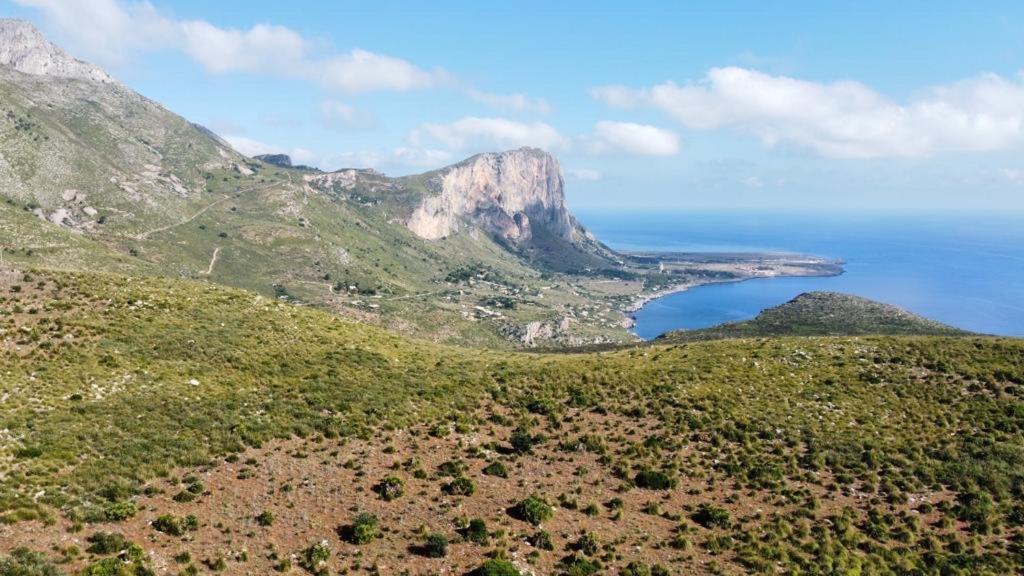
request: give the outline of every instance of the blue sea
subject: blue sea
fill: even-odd
[[[647,340],[670,330],[700,328],[754,317],[760,310],[786,302],[804,291],[825,290],[854,294],[890,304],[957,327],[988,334],[1024,336],[1024,216],[977,215],[939,216],[761,214],[745,213],[615,214],[594,212],[581,214],[579,219],[605,243],[618,250],[655,250],[697,252],[750,251],[812,254],[845,261],[843,276],[823,278],[772,278],[702,286],[654,300],[636,313],[636,333]]]

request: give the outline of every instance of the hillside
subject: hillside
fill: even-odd
[[[1024,569],[1016,544],[1024,537],[1020,488],[1024,483],[1024,342],[992,338],[895,337],[728,340],[590,354],[548,356],[465,350],[418,342],[244,291],[184,281],[67,273],[6,271],[0,277],[0,516],[0,574],[23,574],[11,566],[53,564],[53,571],[28,573],[152,573],[435,573],[446,567],[460,574],[486,564],[554,574],[888,573],[1009,574]]]
[[[792,300],[781,305],[764,310],[752,320],[724,324],[704,329],[673,331],[658,338],[660,342],[682,342],[714,339],[789,336],[926,335],[955,336],[969,333],[908,312],[897,307],[853,295],[830,292],[810,292],[799,295]]]
[[[0,247],[6,260],[20,267],[104,271],[210,281],[332,311],[336,314],[434,341],[492,347],[557,346],[633,341],[623,311],[641,296],[671,285],[704,281],[712,273],[747,277],[778,272],[805,274],[835,273],[835,266],[817,258],[755,267],[750,261],[727,263],[724,271],[683,259],[662,273],[657,262],[616,255],[591,236],[567,210],[559,161],[541,150],[525,149],[479,155],[449,167],[418,175],[394,178],[371,170],[348,169],[325,173],[295,165],[280,155],[254,159],[239,155],[217,136],[123,86],[100,69],[67,55],[24,21],[0,20]]]

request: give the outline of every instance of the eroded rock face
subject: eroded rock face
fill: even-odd
[[[515,243],[530,239],[535,226],[542,225],[555,235],[573,242],[578,232],[573,219],[566,208],[560,166],[554,157],[538,149],[522,148],[514,151],[481,154],[441,171],[433,182],[440,192],[423,200],[406,222],[408,228],[422,238],[439,239],[457,232],[467,224],[477,226],[498,238]]]
[[[80,79],[106,83],[117,83],[114,79],[98,67],[74,58],[50,42],[30,23],[14,19],[0,19],[0,64],[30,75]]]

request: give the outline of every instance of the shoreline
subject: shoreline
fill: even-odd
[[[790,273],[780,272],[768,274],[755,274],[744,277],[725,279],[710,279],[706,281],[687,282],[676,284],[648,294],[639,294],[626,306],[620,309],[628,325],[626,327],[630,334],[642,341],[648,341],[634,332],[636,324],[635,314],[652,301],[672,295],[685,292],[697,287],[721,284],[728,284],[760,279],[812,277],[826,278],[840,276],[847,271],[842,267],[845,262],[841,260],[827,260],[804,256],[812,261],[795,261],[783,262],[780,267],[791,266],[819,266],[824,269],[809,273]],[[830,272],[828,267],[835,267]]]

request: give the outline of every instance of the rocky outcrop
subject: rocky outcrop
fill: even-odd
[[[254,159],[261,161],[265,163],[282,167],[288,168],[292,167],[292,164],[290,156],[286,154],[265,154],[254,156]]]
[[[517,243],[530,239],[536,226],[543,226],[552,234],[570,242],[575,241],[579,233],[577,224],[566,208],[561,170],[557,160],[546,152],[532,148],[522,148],[514,151],[481,154],[440,171],[427,184],[438,193],[423,199],[406,221],[406,226],[418,236],[428,239],[438,239],[454,234],[467,225],[478,227],[500,240]]]
[[[114,79],[101,69],[91,64],[74,58],[50,42],[31,24],[22,20],[8,19],[0,19],[0,64],[29,75],[79,79],[105,83],[117,83]]]

